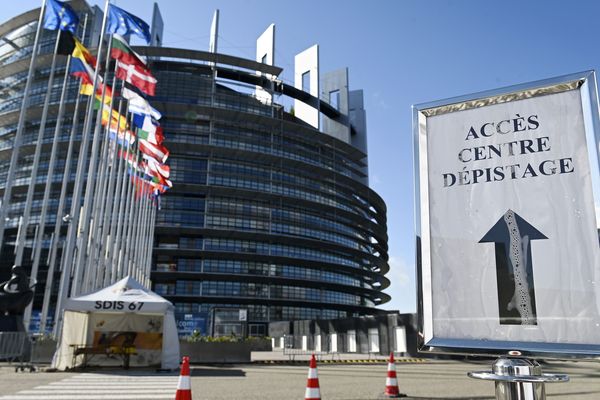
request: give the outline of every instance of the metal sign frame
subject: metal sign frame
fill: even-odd
[[[423,352],[472,355],[511,356],[555,358],[586,358],[600,356],[600,338],[598,344],[572,344],[464,339],[438,337],[433,330],[432,272],[430,240],[430,208],[428,179],[427,128],[427,117],[493,105],[573,90],[579,90],[584,120],[584,127],[591,174],[594,199],[597,207],[600,196],[600,122],[598,110],[598,98],[595,71],[586,71],[573,74],[437,101],[413,105],[413,149],[415,189],[415,213],[418,319],[417,343],[419,351]]]

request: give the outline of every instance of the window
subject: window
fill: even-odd
[[[308,71],[302,74],[302,90],[308,93],[310,93],[310,71]]]
[[[334,108],[339,111],[340,92],[339,90],[334,90],[329,93],[329,104]]]

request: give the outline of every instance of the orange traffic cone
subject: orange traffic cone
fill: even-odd
[[[184,356],[182,360],[182,365],[176,393],[175,400],[192,400],[190,375],[189,358],[190,357]]]
[[[405,397],[405,394],[400,394],[397,379],[396,370],[393,353],[392,351],[388,364],[386,383],[385,393],[384,393],[386,397],[390,398],[394,398]]]
[[[321,400],[317,368],[316,360],[314,354],[313,354],[310,361],[308,374],[307,385],[305,393],[305,400]]]

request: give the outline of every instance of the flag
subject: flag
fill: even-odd
[[[162,132],[162,127],[158,126],[152,131],[147,131],[142,129],[138,129],[138,135],[140,139],[142,139],[146,140],[152,144],[157,145],[161,145],[164,140],[164,136]]]
[[[156,160],[161,163],[165,162],[169,155],[168,149],[161,145],[155,145],[143,139],[138,139],[140,151]]]
[[[170,177],[170,167],[167,165],[159,162],[153,158],[142,153],[142,156],[146,162],[150,169],[157,172],[163,176],[163,177],[168,178]]]
[[[116,77],[132,84],[145,93],[154,96],[155,94],[155,89],[157,81],[148,70],[135,65],[128,65],[116,59],[117,66]]]
[[[157,172],[151,169],[147,163],[144,166],[144,170],[145,174],[149,176],[151,181],[155,183],[158,183],[171,189],[173,185],[171,181],[163,176]]]
[[[125,88],[124,87],[121,93],[124,98],[128,100],[128,108],[129,112],[136,114],[145,115],[151,115],[154,119],[159,120],[162,116],[160,112],[152,107],[147,100],[142,97],[132,90]]]
[[[84,75],[80,75],[81,81],[80,94],[91,96],[93,91],[93,83],[90,77],[86,74]],[[106,104],[110,104],[112,99],[112,88],[107,85],[105,90],[104,103]],[[96,89],[96,98],[99,102],[102,96],[103,85],[101,82]]]
[[[74,38],[75,44],[75,48],[72,55],[73,57],[78,58],[90,65],[92,68],[96,68],[96,59],[84,45],[75,37]]]
[[[60,31],[59,40],[58,38],[57,54],[71,56],[75,48],[75,39],[70,31]]]
[[[130,129],[125,117],[121,115],[118,111],[113,109],[109,105],[104,104],[102,108],[102,113],[101,122],[104,127],[109,123],[109,117],[110,119],[110,123],[118,124],[120,130],[125,130]],[[98,109],[100,107],[100,103],[99,96],[96,96],[94,103],[94,109]]]
[[[138,199],[145,194],[150,195],[156,191],[163,193],[169,188],[164,186],[142,178],[138,176],[132,176],[131,179],[136,189],[136,199]]]
[[[128,130],[123,130],[117,129],[116,121],[112,121],[109,130],[109,139],[114,141],[116,136],[117,140],[117,143],[121,146],[127,147],[135,142],[135,135],[132,131]]]
[[[160,191],[158,189],[154,189],[152,195],[156,205],[157,209],[157,210],[161,210],[161,199],[160,195],[161,195]]]
[[[47,0],[43,24],[43,28],[51,30],[55,30],[59,29],[63,31],[75,32],[79,23],[79,18],[71,6],[63,2],[56,0]]]
[[[134,114],[133,119],[134,125],[138,127],[138,136],[142,139],[144,139],[155,145],[160,145],[164,141],[164,137],[162,129],[157,122],[152,119],[152,117],[143,115]]]
[[[134,34],[146,40],[149,45],[151,41],[151,37],[149,25],[144,21],[136,16],[112,4],[109,4],[106,32],[109,33],[124,35]]]
[[[136,155],[132,153],[127,153],[129,152],[119,150],[119,156],[123,158],[128,164],[129,166],[135,170],[138,170],[139,166],[138,163],[138,159]]]
[[[89,51],[78,39],[74,37],[74,48],[72,55],[70,71],[72,75],[82,78],[88,77],[90,82],[93,82],[93,78],[95,71],[96,63],[96,59]],[[100,80],[102,80],[100,76]]]
[[[144,69],[148,69],[145,61],[136,53],[131,49],[124,38],[118,34],[114,34],[112,40],[111,53],[111,57],[124,63],[130,65],[135,65],[139,67]]]

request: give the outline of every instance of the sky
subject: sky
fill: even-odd
[[[285,69],[281,77],[285,81],[292,83],[294,55],[315,44],[320,44],[320,73],[348,67],[350,90],[363,89],[367,115],[370,185],[385,201],[387,205],[391,286],[386,291],[393,299],[381,308],[411,312],[416,310],[414,229],[412,135],[411,105],[593,69],[600,67],[600,36],[597,19],[600,14],[600,1],[518,0],[487,1],[471,0],[345,0],[220,0],[157,0],[165,25],[163,46],[208,50],[210,26],[214,9],[220,9],[218,52],[254,59],[256,38],[272,23],[276,24],[275,64]],[[4,1],[0,10],[0,22],[41,5],[41,0]],[[151,23],[153,2],[149,0],[117,0],[112,2]],[[92,4],[102,5],[104,1],[88,0]]]

